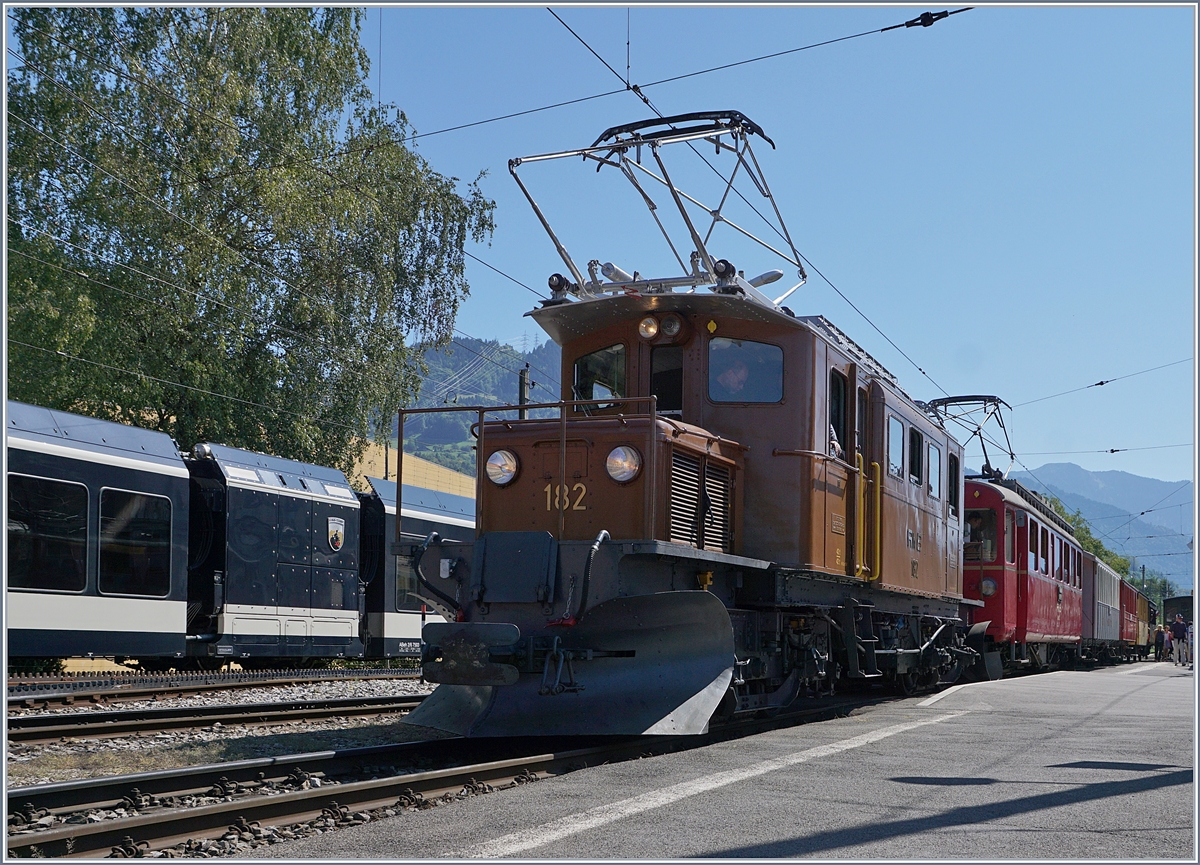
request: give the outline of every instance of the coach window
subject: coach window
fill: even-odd
[[[828,444],[829,455],[844,459],[848,459],[847,417],[846,406],[847,384],[846,378],[838,370],[831,370],[828,396],[829,410],[830,440]]]
[[[396,558],[396,611],[419,611],[422,602],[415,593],[417,589],[417,580],[414,569],[407,558],[400,557]]]
[[[903,470],[904,428],[903,422],[894,416],[889,416],[888,441],[888,472],[895,477],[903,477]]]
[[[1016,564],[1015,527],[1015,516],[1012,510],[1005,509],[1005,537],[1004,541],[1005,553],[1005,562],[1009,564]]]
[[[951,453],[948,458],[948,488],[947,495],[951,516],[958,516],[959,500],[959,464],[958,457]]]
[[[100,550],[98,587],[102,593],[161,597],[169,594],[171,553],[171,502],[165,497],[104,488],[100,495]]]
[[[923,460],[923,435],[915,428],[910,428],[909,435],[909,477],[911,482],[920,485],[923,480],[922,464]]]
[[[1035,520],[1031,518],[1028,521],[1028,554],[1027,571],[1032,574],[1038,570],[1038,549],[1039,527]]]
[[[8,543],[7,566],[9,587],[81,593],[86,587],[86,556],[88,521],[88,491],[85,485],[14,474],[8,474]]]
[[[709,340],[708,364],[709,368],[709,397],[714,403],[777,403],[783,399],[783,350],[779,346],[753,341],[719,337]]]
[[[939,447],[932,443],[928,443],[928,492],[934,498],[941,498],[941,452]]]
[[[1049,530],[1043,525],[1040,530],[1040,540],[1039,557],[1040,571],[1042,574],[1049,575],[1049,558],[1051,554]]]
[[[578,400],[604,399],[610,397],[620,397],[625,395],[626,367],[625,345],[617,344],[590,353],[576,359],[574,366],[574,379],[573,386],[574,398]],[[581,411],[596,408],[610,408],[614,404],[603,404],[598,406],[588,407],[576,407]]]

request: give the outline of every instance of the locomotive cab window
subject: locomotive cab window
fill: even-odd
[[[830,376],[828,402],[829,406],[829,433],[828,452],[830,456],[847,459],[847,417],[846,406],[847,384],[846,378],[838,370],[831,370]]]
[[[661,414],[672,414],[681,417],[683,408],[683,356],[684,350],[682,346],[659,346],[653,348],[651,354],[651,393],[657,397],[657,412]]]
[[[947,494],[949,507],[951,515],[956,517],[958,515],[959,503],[959,461],[956,455],[950,454],[948,458],[948,490]]]
[[[903,477],[904,429],[903,422],[894,416],[889,416],[888,437],[888,473],[896,477]]]
[[[611,397],[621,397],[626,395],[626,353],[624,344],[616,344],[590,353],[577,358],[574,365],[574,378],[573,387],[574,399],[581,400],[603,399]],[[615,404],[603,404],[593,407],[577,407],[581,411],[593,408],[610,408]]]
[[[934,498],[941,498],[941,451],[939,447],[933,443],[929,443],[927,456],[928,458],[928,491],[930,496]]]
[[[754,341],[717,337],[709,341],[708,361],[709,371],[709,397],[713,402],[740,403],[777,403],[783,399],[783,350],[779,346]]]
[[[86,587],[86,556],[88,521],[88,491],[85,485],[14,474],[8,474],[8,587],[81,593]]]
[[[171,502],[165,497],[104,488],[100,495],[100,550],[98,587],[101,593],[160,597],[168,594],[170,586],[171,536]]]
[[[856,417],[856,431],[855,448],[857,452],[861,453],[866,445],[866,436],[869,400],[867,389],[859,388],[858,393]]]
[[[910,428],[909,443],[909,475],[911,482],[920,485],[923,480],[922,464],[923,460],[923,436],[916,428]]]

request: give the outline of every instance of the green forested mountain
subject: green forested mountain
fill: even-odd
[[[442,349],[428,349],[423,357],[429,372],[422,378],[416,407],[489,406],[514,405],[518,404],[519,370],[529,363],[531,384],[530,402],[554,402],[559,396],[560,348],[550,340],[525,352],[493,340],[479,340],[460,336]],[[411,417],[405,424],[405,451],[471,475],[475,475],[475,455],[469,427],[478,420],[478,413],[465,411]],[[515,417],[515,412],[504,416]]]

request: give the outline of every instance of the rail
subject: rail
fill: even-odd
[[[6,790],[9,818],[8,857],[61,856],[96,858],[107,855],[134,856],[175,846],[184,855],[197,849],[200,839],[216,839],[247,832],[257,823],[260,830],[316,822],[324,831],[362,822],[354,817],[364,812],[381,816],[455,800],[609,762],[702,747],[720,741],[850,714],[854,709],[896,699],[892,697],[837,696],[818,706],[724,724],[701,736],[528,738],[511,740],[453,739],[277,757]],[[124,808],[129,816],[95,822],[70,819],[89,810]],[[390,764],[393,772],[384,777],[379,767]],[[188,799],[205,803],[188,808]]]
[[[228,704],[216,706],[141,709],[118,711],[94,711],[10,716],[7,721],[8,741],[29,744],[55,742],[65,738],[108,738],[146,732],[237,724],[267,725],[339,717],[378,715],[412,710],[424,700],[424,695],[338,698],[323,700],[307,700],[284,703]]]

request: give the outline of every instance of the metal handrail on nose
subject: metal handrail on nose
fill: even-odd
[[[650,420],[646,475],[648,480],[644,485],[646,524],[646,538],[653,538],[656,524],[656,501],[654,493],[657,466],[655,434],[657,427],[657,395],[643,396],[611,397],[588,400],[564,400],[555,402],[517,406],[445,406],[399,410],[398,424],[397,497],[396,541],[400,542],[400,501],[402,494],[404,424],[406,415],[458,412],[475,412],[479,418],[470,431],[477,437],[476,454],[476,501],[481,495],[486,460],[484,443],[486,414],[524,410],[559,409],[559,471],[557,482],[560,488],[565,487],[566,476],[567,410],[587,406],[610,406],[627,403],[649,403],[649,410],[644,413],[618,413],[611,416],[618,418],[647,416]],[[562,540],[565,524],[565,509],[560,501],[558,509],[557,539]],[[548,418],[528,418],[523,420],[504,420],[506,424],[513,423],[528,424],[543,422]],[[476,512],[476,537],[480,534],[480,517]]]

